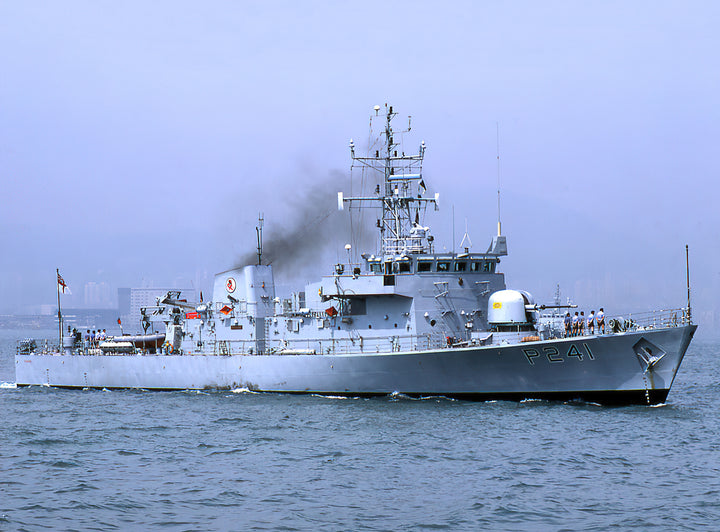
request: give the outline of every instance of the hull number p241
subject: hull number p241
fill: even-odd
[[[557,346],[547,346],[540,349],[534,348],[524,348],[523,351],[530,365],[535,365],[535,359],[544,355],[550,363],[562,363],[574,356],[581,362],[586,355],[588,360],[595,360],[592,352],[586,343],[581,343],[581,350],[573,342],[569,347],[566,353],[563,355]]]

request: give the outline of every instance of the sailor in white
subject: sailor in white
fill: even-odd
[[[572,336],[577,336],[578,334],[578,327],[579,319],[578,312],[575,312],[575,314],[572,319]]]
[[[605,323],[604,318],[605,318],[604,314],[604,310],[605,309],[601,308],[600,309],[596,315],[596,320],[599,334],[601,330],[603,335],[604,333],[605,335]]]

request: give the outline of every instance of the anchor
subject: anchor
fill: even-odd
[[[651,348],[643,346],[636,353],[639,358],[645,363],[646,367],[643,373],[646,373],[652,369],[665,355],[665,353],[663,353],[659,356],[654,355]]]

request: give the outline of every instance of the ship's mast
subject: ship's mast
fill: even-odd
[[[342,209],[343,202],[350,203],[356,202],[363,206],[380,208],[381,216],[378,220],[377,226],[380,233],[381,251],[384,256],[411,253],[424,253],[430,251],[432,239],[428,233],[428,228],[420,226],[421,212],[423,216],[429,202],[437,206],[438,194],[433,198],[423,198],[426,189],[422,174],[422,164],[426,148],[424,140],[421,144],[417,155],[405,155],[391,123],[398,113],[394,112],[392,107],[385,104],[385,115],[380,115],[380,106],[375,106],[375,117],[384,118],[384,128],[380,136],[383,146],[373,152],[373,146],[369,147],[370,155],[363,157],[356,156],[352,139],[350,145],[353,166],[357,165],[372,170],[382,178],[375,190],[376,196],[344,198],[339,194],[339,205]],[[411,127],[409,116],[408,129],[399,133],[401,135],[410,131]]]
[[[264,222],[263,214],[259,212],[258,219],[258,225],[256,226],[257,244],[257,251],[258,265],[261,265],[262,263],[263,241],[262,234]]]

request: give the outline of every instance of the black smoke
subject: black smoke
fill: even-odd
[[[262,264],[271,264],[275,272],[284,275],[315,269],[325,273],[329,272],[333,264],[323,263],[329,252],[337,250],[337,259],[346,264],[348,260],[345,244],[353,243],[353,260],[357,260],[361,252],[375,252],[376,231],[375,226],[375,215],[363,210],[361,220],[357,209],[349,210],[346,203],[343,211],[338,211],[337,192],[342,192],[348,197],[351,189],[350,177],[341,172],[332,170],[323,181],[317,181],[310,186],[299,186],[293,190],[286,190],[280,194],[282,209],[282,220],[276,220],[271,217],[264,219]],[[257,263],[257,250],[253,249],[241,256],[236,263],[236,268]],[[256,202],[261,211],[263,206],[261,202]],[[356,195],[361,192],[353,190]]]

